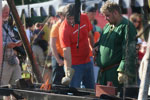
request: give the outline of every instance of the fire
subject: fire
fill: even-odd
[[[41,85],[40,89],[43,90],[51,90],[51,84],[49,84],[49,79],[47,79],[47,81],[45,83]]]

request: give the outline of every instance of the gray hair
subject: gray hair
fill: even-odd
[[[7,1],[5,0],[3,1],[2,2],[2,9],[5,7],[9,7]]]

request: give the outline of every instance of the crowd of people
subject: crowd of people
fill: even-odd
[[[94,89],[96,84],[107,85],[110,81],[120,92],[124,84],[129,85],[139,85],[140,81],[138,77],[138,71],[140,63],[146,51],[147,45],[143,34],[142,33],[143,29],[142,16],[136,12],[132,14],[129,19],[124,18],[122,15],[121,9],[119,5],[115,3],[110,1],[106,1],[104,5],[100,9],[100,11],[105,17],[108,22],[103,29],[97,26],[97,21],[95,18],[97,9],[94,7],[86,7],[85,12],[80,14],[80,24],[75,24],[75,4],[70,4],[60,7],[57,11],[57,16],[49,18],[48,23],[40,23],[38,22],[35,24],[29,22],[26,26],[26,33],[28,40],[31,45],[32,49],[44,81],[51,80],[52,84],[63,85],[79,88],[83,87],[87,88]],[[3,62],[0,68],[0,85],[16,84],[15,80],[22,78],[24,73],[22,69],[30,69],[31,73],[31,77],[34,78],[34,74],[32,77],[32,68],[28,56],[21,65],[16,52],[13,48],[22,46],[22,41],[16,39],[13,29],[9,23],[10,10],[7,2],[2,2],[2,16],[3,50]],[[51,62],[51,66],[46,63],[49,58]],[[5,100],[10,100],[10,97],[5,97]],[[36,78],[31,81],[37,82]]]

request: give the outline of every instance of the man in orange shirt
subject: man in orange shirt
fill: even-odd
[[[65,19],[62,23],[59,30],[59,34],[61,46],[63,48],[64,56],[64,57],[65,77],[62,80],[62,84],[66,85],[70,85],[69,84],[73,87],[78,88],[80,87],[81,80],[82,81],[85,88],[94,88],[94,78],[93,69],[93,65],[90,59],[89,52],[90,52],[89,43],[89,39],[92,46],[94,45],[93,37],[91,33],[92,27],[92,26],[86,14],[81,14],[80,19],[80,24],[79,43],[79,48],[77,48],[78,31],[78,26],[79,25],[75,24],[74,18],[75,8],[74,4],[70,4],[66,6],[65,9],[66,14]]]
[[[62,77],[64,77],[65,73],[64,75],[63,63],[64,65],[63,58],[63,51],[60,45],[59,34],[59,28],[61,23],[64,19],[64,15],[63,12],[64,6],[61,6],[57,11],[58,16],[59,14],[60,19],[52,26],[50,38],[50,42],[52,53],[53,54],[51,59],[52,63],[52,80],[53,84],[55,84],[60,85],[61,83]]]

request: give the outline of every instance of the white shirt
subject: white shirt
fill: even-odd
[[[28,28],[27,30],[26,28],[26,33],[29,43],[32,36],[33,38],[33,34],[32,31]]]

